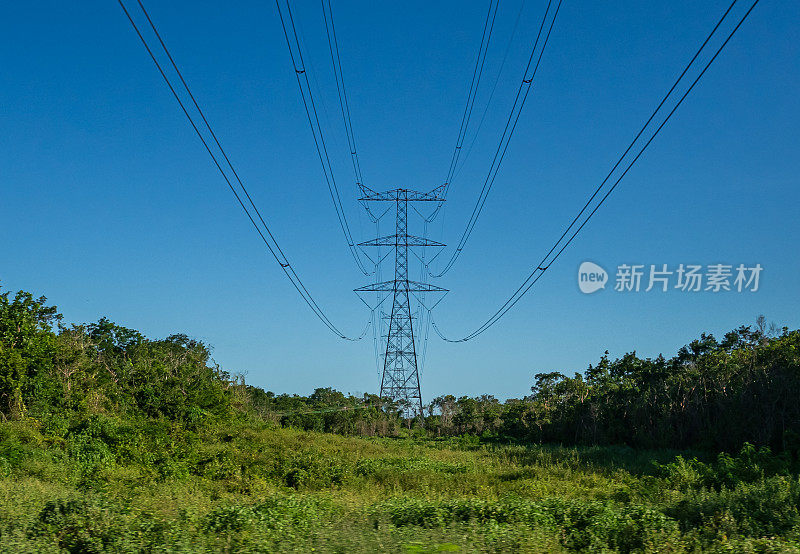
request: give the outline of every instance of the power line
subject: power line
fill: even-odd
[[[326,145],[306,67],[304,61],[301,47],[289,0],[285,0],[287,15],[285,19],[281,6],[280,0],[275,0],[285,39],[301,95],[304,108],[324,175],[340,226],[344,235],[352,256],[361,271],[365,275],[373,275],[366,268],[360,257],[350,230],[345,211],[343,206]],[[286,20],[287,18],[291,29],[295,46],[293,49]]]
[[[365,186],[360,164],[345,83],[332,9],[330,0],[321,0],[321,4],[329,50],[338,95],[339,103],[351,158],[356,184],[363,196],[371,190]],[[376,307],[371,307],[359,297],[370,309],[370,320],[372,325],[373,345],[376,358],[376,369],[380,376],[380,367],[378,342],[380,338],[383,318],[378,312],[376,320],[376,312],[382,304],[382,292],[378,291],[376,295]],[[380,236],[379,226],[380,220],[390,208],[378,215],[374,215],[367,202],[361,202],[362,206],[367,213],[371,221],[376,224],[376,237]],[[374,269],[372,273],[378,277],[378,283],[382,280],[380,276],[381,271],[380,264],[382,260],[379,248],[374,261],[364,251],[364,255],[373,263]]]
[[[552,17],[532,73],[528,76],[551,8],[552,0],[549,0],[526,67],[507,121],[489,170],[475,206],[460,240],[444,268],[438,273],[431,273],[431,277],[441,277],[451,268],[460,255],[472,232],[496,177],[518,122],[538,69],[562,2],[559,0]]]
[[[326,32],[337,89],[342,116],[344,124],[354,172],[357,186],[363,185],[363,179],[356,146],[355,135],[353,129],[351,117],[342,68],[341,61],[330,0],[325,0],[321,0],[322,6],[323,16],[326,28]]]
[[[281,256],[285,259],[285,255],[281,250],[274,237],[269,230],[264,220],[239,176],[209,123],[204,113],[190,89],[170,52],[144,6],[141,0],[137,0],[138,4],[171,64],[188,94],[193,104],[197,110],[213,139],[247,198],[250,204],[267,231]]]
[[[525,5],[525,0],[521,2],[501,63],[479,122],[474,132],[473,139],[462,159],[463,146],[476,97],[478,85],[480,81],[499,4],[499,0],[495,3],[493,11],[491,0],[488,11],[474,70],[466,107],[448,175],[445,181],[445,188],[444,195],[446,195],[453,181],[463,167],[475,144],[479,132],[484,122],[499,82],[499,78],[505,66]],[[421,345],[418,349],[421,353],[419,371],[423,373],[427,355],[427,350],[431,324],[431,308],[427,308],[424,304],[424,293],[421,293],[420,319],[423,323],[424,332],[420,334]],[[423,239],[428,239],[428,225],[437,217],[444,203],[440,203],[429,216],[424,216],[414,208],[423,220],[424,224]],[[420,281],[427,286],[430,275],[429,264],[426,260],[426,251],[423,250],[421,258],[421,274]],[[460,158],[461,165],[457,166]]]
[[[723,22],[738,0],[734,0],[664,98],[639,132],[633,142],[626,150],[603,181],[564,232],[521,285],[495,313],[473,332],[460,339],[449,339],[442,334],[433,321],[434,329],[443,340],[450,342],[463,342],[471,339],[482,333],[499,321],[530,289],[571,243],[614,190],[663,128],[744,22],[760,0],[756,0],[742,17],[665,118],[616,180],[582,222],[572,233],[564,244],[558,247],[569,233],[619,165],[674,90]],[[550,259],[552,252],[557,253]]]
[[[326,0],[322,0],[322,8],[331,59],[343,121],[347,138],[356,184],[362,194],[369,192],[369,188],[365,186],[359,159],[347,95],[333,16],[331,2],[327,0],[327,11],[326,7]],[[376,222],[379,217],[372,213],[368,203],[362,202],[362,206],[372,222]]]
[[[525,6],[525,0],[522,0],[505,51],[500,65],[480,119],[475,129],[472,140],[464,155],[460,165],[451,179],[451,182],[456,179],[463,169],[474,147],[489,110],[501,76],[506,64]]]
[[[122,0],[118,1],[125,14],[181,109],[241,207],[261,238],[292,284],[309,307],[328,329],[342,338],[349,340],[359,340],[366,332],[366,327],[360,338],[349,338],[336,327],[320,307],[300,279],[255,205],[244,184],[238,175],[191,91],[141,1],[137,1],[188,94],[219,149],[264,228],[263,232],[242,199],[216,156],[181,99],[160,63]]]
[[[499,4],[499,0],[490,0],[483,28],[481,40],[474,67],[467,98],[454,149],[449,166],[447,175],[442,186],[443,191],[440,197],[445,198],[452,182],[454,175],[462,150],[475,102],[477,97],[477,93],[483,72],[489,44],[493,30]],[[422,216],[426,223],[434,221],[444,204],[444,200],[437,205],[429,216]]]
[[[499,0],[490,0],[477,57],[463,114],[456,143],[445,182],[444,196],[448,191],[456,167],[458,162],[477,95],[477,91],[480,83],[491,37],[493,30],[499,4]]]

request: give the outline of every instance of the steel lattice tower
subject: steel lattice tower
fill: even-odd
[[[381,398],[387,397],[403,405],[408,412],[418,412],[422,416],[422,403],[410,298],[410,293],[447,292],[443,288],[424,283],[409,280],[408,253],[410,247],[442,247],[446,245],[428,239],[408,234],[408,202],[444,202],[442,186],[427,193],[401,188],[383,192],[376,192],[362,186],[361,202],[394,202],[396,206],[396,229],[395,234],[360,243],[360,247],[392,247],[395,252],[395,280],[376,283],[355,289],[356,292],[384,292],[391,293],[393,300],[389,321],[389,326],[380,393]]]

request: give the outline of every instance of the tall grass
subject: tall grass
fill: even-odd
[[[65,439],[52,436],[47,428],[30,421],[0,422],[0,544],[9,552],[246,552],[311,551],[334,552],[440,552],[444,551],[593,552],[792,552],[800,545],[800,484],[789,460],[748,446],[739,454],[702,460],[688,453],[637,450],[621,447],[508,446],[415,438],[365,439],[278,428],[256,421],[188,430],[183,426],[156,422],[135,434],[120,421],[100,418]]]

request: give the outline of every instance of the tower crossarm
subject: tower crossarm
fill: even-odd
[[[395,290],[406,290],[410,292],[448,292],[448,289],[436,286],[431,284],[414,281],[408,281],[392,280],[368,285],[354,289],[355,292],[391,292]]]
[[[362,196],[358,199],[361,201],[410,201],[445,202],[443,194],[444,190],[444,186],[439,186],[428,192],[423,192],[415,190],[400,188],[387,191],[376,192],[366,188],[362,188]]]
[[[401,235],[395,234],[359,243],[359,246],[390,247],[399,245],[413,247],[443,247],[445,244],[425,238],[412,235]]]

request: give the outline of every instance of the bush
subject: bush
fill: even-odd
[[[109,506],[84,500],[55,500],[47,503],[38,515],[29,533],[30,538],[45,537],[52,538],[60,548],[72,553],[83,553],[88,554],[105,552],[112,550],[118,539],[125,531],[118,518],[113,518]]]

